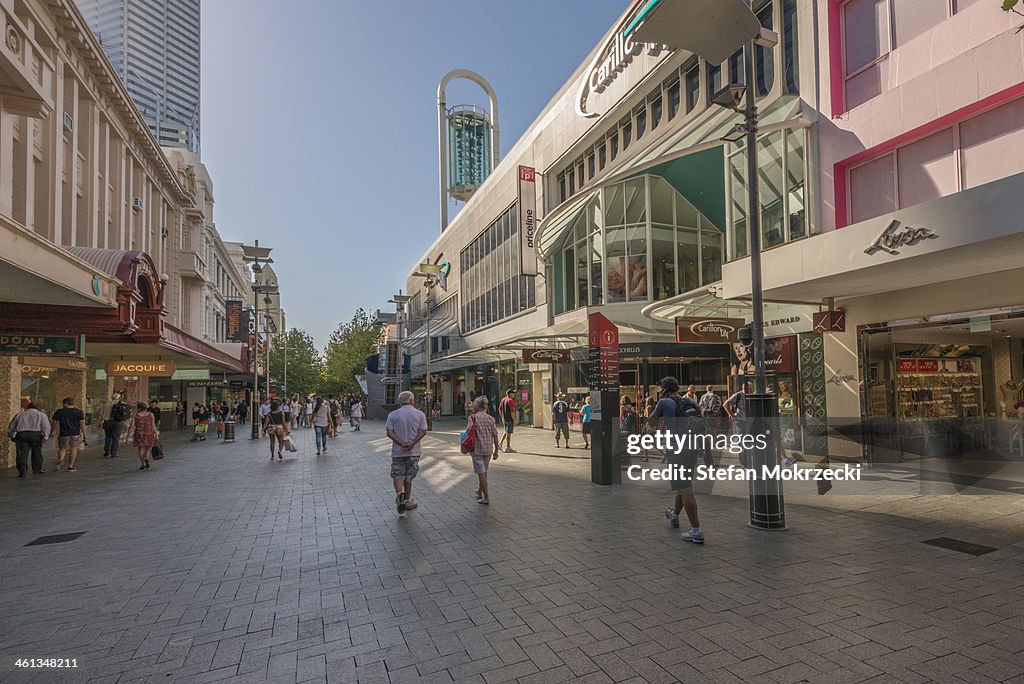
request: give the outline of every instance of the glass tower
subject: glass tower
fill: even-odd
[[[198,153],[200,135],[200,0],[76,0],[84,16],[161,146],[184,147]]]

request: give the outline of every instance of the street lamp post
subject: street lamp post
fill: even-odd
[[[766,450],[752,450],[752,465],[759,474],[779,463],[779,430],[777,401],[766,392],[761,257],[760,201],[758,163],[758,112],[756,104],[754,60],[757,46],[774,47],[778,40],[777,34],[762,27],[753,12],[750,0],[656,0],[647,4],[626,30],[635,40],[686,48],[702,56],[709,64],[721,64],[737,49],[744,48],[744,85],[730,84],[712,98],[714,103],[739,112],[739,88],[744,89],[743,108],[745,123],[736,127],[726,139],[736,141],[735,132],[745,133],[748,201],[747,224],[751,274],[751,302],[752,308],[751,339],[755,370],[755,394],[744,397],[748,431],[769,436]],[[786,529],[782,480],[759,477],[749,485],[749,520],[752,527],[769,530]]]
[[[252,347],[253,354],[250,361],[253,365],[253,382],[250,400],[251,405],[250,410],[252,426],[251,433],[251,439],[259,439],[259,394],[258,371],[260,321],[259,308],[260,293],[269,293],[276,289],[272,286],[265,286],[260,283],[260,275],[263,265],[274,262],[269,256],[273,248],[259,247],[259,241],[255,240],[253,246],[243,245],[243,260],[247,263],[252,263],[254,276],[252,286],[254,294],[254,339]]]

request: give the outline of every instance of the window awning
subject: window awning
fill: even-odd
[[[600,187],[592,191],[581,194],[569,200],[540,222],[538,229],[537,250],[540,257],[545,258],[554,252],[555,248],[566,229],[577,219],[581,212],[585,211],[588,203],[597,197]]]

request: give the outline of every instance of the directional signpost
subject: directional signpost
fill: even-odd
[[[621,473],[614,450],[618,433],[619,376],[619,334],[617,326],[601,313],[589,314],[589,342],[591,409],[592,413],[591,432],[592,483],[604,485],[621,483]]]

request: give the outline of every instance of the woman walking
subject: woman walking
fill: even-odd
[[[312,423],[315,433],[315,437],[317,452],[317,456],[327,452],[328,440],[328,436],[334,429],[334,425],[333,418],[330,411],[330,405],[323,398],[318,396],[315,401],[311,415]]]
[[[154,415],[150,413],[146,404],[140,401],[136,405],[136,412],[130,423],[128,433],[132,436],[133,444],[137,448],[140,461],[140,470],[149,469],[151,464],[150,460],[152,447],[158,443],[158,435]]]
[[[468,418],[467,430],[472,430],[475,426],[475,440],[472,456],[474,471],[478,476],[479,487],[476,493],[479,504],[489,505],[489,489],[487,475],[490,461],[498,459],[498,438],[495,420],[488,412],[488,399],[482,395],[473,401],[473,414]]]
[[[264,430],[269,437],[271,456],[271,461],[273,461],[276,441],[278,459],[283,461],[283,451],[284,445],[283,440],[289,433],[286,415],[281,409],[281,405],[279,401],[275,400],[271,404],[271,409],[264,419]]]

